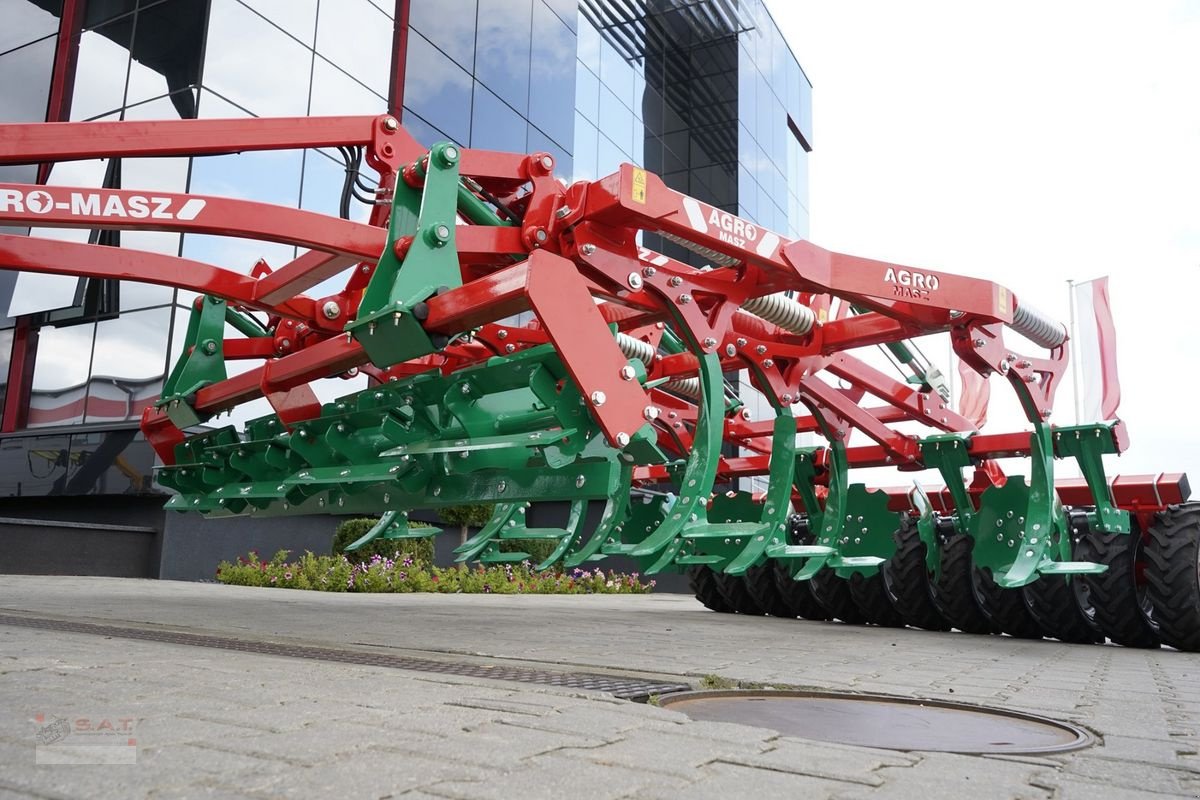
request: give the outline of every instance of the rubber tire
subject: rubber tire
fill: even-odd
[[[1090,644],[1103,643],[1105,637],[1081,608],[1077,590],[1080,580],[1078,576],[1045,575],[1022,588],[1025,601],[1031,615],[1042,631],[1043,636],[1068,643],[1079,644]]]
[[[998,585],[993,579],[990,569],[982,568],[974,568],[973,574],[975,591],[980,608],[983,612],[1001,632],[1020,639],[1039,640],[1043,638],[1042,628],[1031,613],[1025,601],[1023,587],[1013,588],[1005,588]]]
[[[773,562],[775,584],[778,595],[790,611],[792,616],[814,621],[828,621],[831,617],[827,610],[819,603],[813,594],[810,580],[798,581],[793,579],[790,572],[782,562]]]
[[[853,601],[866,618],[868,623],[882,627],[901,628],[905,626],[905,622],[895,607],[884,581],[881,564],[880,571],[870,576],[857,573],[851,575],[848,581],[850,594]]]
[[[941,547],[940,574],[931,586],[935,606],[952,627],[969,634],[990,634],[1000,632],[980,608],[973,586],[973,567],[971,556],[974,542],[970,536],[956,532],[942,536]]]
[[[748,569],[745,574],[745,583],[748,592],[757,605],[770,615],[776,617],[793,619],[797,616],[781,595],[775,581],[775,562],[768,561],[762,564]]]
[[[720,613],[733,613],[734,609],[725,599],[717,585],[717,575],[709,567],[699,566],[688,569],[688,584],[698,601],[710,610]]]
[[[1150,528],[1145,552],[1147,589],[1161,641],[1181,651],[1200,652],[1200,504],[1188,503],[1170,507],[1156,516],[1154,524]]]
[[[915,523],[910,517],[904,516],[901,520],[901,526],[895,533],[896,551],[882,567],[883,579],[896,610],[905,623],[910,626],[931,631],[947,631],[951,629],[951,625],[934,604],[931,585],[932,577],[926,565],[926,545],[921,539]]]
[[[837,576],[833,569],[824,567],[810,581],[813,595],[817,601],[829,614],[833,618],[847,624],[861,625],[867,623],[867,618],[854,601],[850,593],[849,582]]]
[[[1094,623],[1106,638],[1122,646],[1150,649],[1159,647],[1161,642],[1154,622],[1149,618],[1138,594],[1136,564],[1139,551],[1143,550],[1141,531],[1134,517],[1130,534],[1105,533],[1090,530],[1076,542],[1075,553],[1078,560],[1107,564],[1110,568],[1104,573],[1080,576],[1087,593]]]
[[[763,616],[767,613],[754,599],[749,592],[746,579],[742,576],[736,576],[723,573],[714,573],[718,590],[732,609],[737,613],[750,616]]]

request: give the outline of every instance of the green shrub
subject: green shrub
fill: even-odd
[[[346,520],[339,524],[334,535],[331,549],[334,556],[345,554],[353,562],[368,562],[377,555],[384,559],[395,558],[397,553],[410,555],[414,560],[427,564],[434,563],[434,544],[432,538],[412,539],[388,539],[378,538],[362,546],[358,550],[347,552],[345,548],[364,535],[378,522],[378,518],[356,518]],[[409,521],[409,528],[428,528],[433,527],[426,523]]]
[[[343,592],[399,592],[534,594],[644,594],[653,590],[656,581],[642,583],[637,574],[626,575],[599,570],[535,571],[529,563],[469,567],[462,565],[446,568],[433,567],[409,557],[393,559],[376,555],[363,562],[353,562],[343,555],[317,556],[308,551],[299,561],[288,562],[289,551],[281,550],[269,561],[261,561],[253,550],[246,559],[239,557],[236,563],[222,562],[217,569],[217,580],[223,584]]]
[[[532,564],[536,566],[548,559],[558,545],[557,540],[545,539],[513,539],[509,540],[501,540],[499,548],[501,552],[523,552],[527,553]]]

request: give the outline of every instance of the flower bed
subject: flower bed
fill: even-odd
[[[218,565],[217,580],[223,584],[343,592],[419,592],[529,594],[645,594],[653,589],[655,581],[642,582],[637,573],[627,575],[599,570],[534,571],[530,562],[470,567],[463,565],[445,568],[429,566],[398,550],[390,559],[377,554],[362,562],[353,561],[344,555],[318,557],[309,551],[297,561],[288,561],[289,551],[281,550],[269,561],[260,560],[255,551],[233,563],[226,561]]]

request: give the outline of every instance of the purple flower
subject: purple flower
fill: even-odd
[[[403,566],[407,567],[411,566],[414,562],[412,557],[406,555],[402,562]]]
[[[490,593],[493,591],[492,590],[489,584],[484,584],[483,589],[484,593]]]
[[[285,580],[291,580],[293,576],[291,571],[286,571],[284,575]]]
[[[396,576],[398,580],[404,580],[408,577],[406,572],[402,571],[399,571]]]
[[[276,576],[272,575],[270,578],[270,582],[271,584],[275,584],[277,580]]]

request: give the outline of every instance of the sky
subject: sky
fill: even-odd
[[[1067,283],[1109,275],[1117,334],[1122,401],[1118,414],[1130,428],[1131,448],[1108,468],[1124,474],[1186,471],[1200,485],[1200,216],[1200,1],[1111,2],[1107,0],[1003,3],[767,0],[767,5],[813,84],[814,133],[810,165],[811,240],[836,251],[985,278],[1007,285],[1019,298],[1067,321],[1069,313]],[[1017,430],[1022,421],[1006,386],[992,378],[992,409],[986,431]],[[1075,422],[1070,380],[1059,390],[1052,422]],[[923,348],[945,370],[947,345],[934,341]]]

